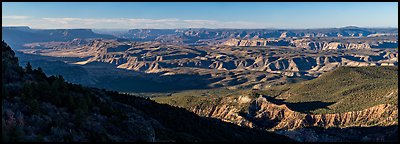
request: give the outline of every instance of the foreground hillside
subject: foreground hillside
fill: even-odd
[[[252,90],[239,90],[235,91],[231,90],[217,89],[210,91],[194,91],[177,93],[169,97],[163,97],[153,98],[158,102],[183,107],[201,116],[217,118],[239,125],[274,131],[277,133],[283,134],[300,141],[391,141],[396,140],[396,136],[398,132],[398,109],[397,105],[398,97],[398,80],[397,67],[385,67],[340,67],[333,71],[323,74],[319,77],[313,80],[279,86],[274,86],[262,91]],[[334,133],[341,133],[344,135],[338,135]]]
[[[307,112],[316,113],[332,113],[352,111],[362,110],[379,104],[388,104],[397,105],[398,97],[398,67],[386,66],[380,67],[341,67],[338,69],[320,76],[319,78],[295,84],[289,84],[281,86],[273,87],[261,92],[261,94],[283,100],[288,103],[304,103],[316,101],[323,103],[333,103],[326,108],[310,108],[303,107],[301,108],[292,108],[295,109],[301,109]]]
[[[63,78],[54,76],[48,77],[39,69],[33,69],[28,64],[25,69],[18,66],[18,60],[9,46],[3,40],[2,45],[2,134],[3,142],[15,141],[51,141],[55,142],[64,141],[291,141],[289,138],[272,133],[241,127],[214,119],[204,118],[198,116],[181,108],[174,107],[167,105],[157,103],[150,100],[98,89],[82,87],[82,86],[64,82]]]

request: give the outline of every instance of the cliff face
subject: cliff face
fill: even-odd
[[[210,47],[202,46],[194,47],[184,46],[168,45],[155,42],[134,42],[110,40],[103,40],[95,39],[79,45],[77,40],[62,46],[56,48],[48,47],[44,44],[40,43],[38,47],[32,46],[25,50],[30,53],[61,58],[64,57],[80,57],[82,61],[74,62],[74,64],[80,64],[84,67],[92,65],[100,65],[106,63],[111,67],[119,71],[126,70],[126,74],[130,76],[130,71],[143,74],[146,78],[154,79],[156,81],[170,83],[171,81],[165,81],[165,74],[170,76],[172,81],[187,80],[194,81],[191,76],[196,75],[201,75],[195,77],[203,77],[202,81],[206,81],[208,84],[203,85],[197,82],[195,88],[204,87],[209,87],[232,86],[233,88],[244,87],[254,87],[258,89],[263,89],[272,83],[278,84],[285,81],[281,79],[283,77],[296,78],[314,78],[325,72],[333,70],[339,67],[346,66],[362,67],[367,66],[394,66],[398,65],[397,59],[398,55],[396,49],[367,49],[354,51],[350,50],[338,51],[320,51],[318,52],[292,48],[256,48],[217,46]],[[103,75],[103,73],[97,74],[98,69],[92,69],[95,77]],[[174,79],[188,74],[191,75],[183,79]],[[272,76],[273,75],[283,75],[281,78]],[[160,75],[160,77],[149,76],[151,75]],[[124,91],[130,91],[127,87]],[[186,85],[186,81],[181,84]]]
[[[299,40],[293,39],[284,40],[282,39],[231,39],[223,43],[224,45],[231,46],[284,46],[301,48],[313,50],[319,50],[342,49],[360,49],[383,48],[397,48],[398,46],[398,41],[383,41],[375,42],[377,41],[371,42],[356,42],[358,41],[350,42],[336,42],[316,40],[304,39],[297,39]]]
[[[314,50],[320,50],[339,49],[370,49],[371,47],[372,46],[368,43],[349,43],[331,42],[312,42],[296,41],[292,41],[293,45],[296,47],[304,48]]]
[[[217,118],[240,125],[260,128],[268,130],[293,130],[305,127],[308,127],[312,126],[328,128],[335,127],[343,128],[350,127],[359,127],[382,126],[398,125],[397,119],[398,115],[397,108],[395,105],[383,104],[375,106],[359,111],[355,111],[342,113],[328,114],[307,114],[294,111],[288,108],[285,104],[279,105],[270,102],[263,97],[260,97],[250,101],[248,97],[240,97],[236,99],[229,98],[221,100],[219,104],[207,107],[199,106],[188,108],[198,115]],[[248,103],[249,112],[244,114],[241,111],[240,107],[236,106],[235,102],[244,103]]]
[[[264,90],[241,90],[225,92],[222,90],[211,90],[207,92],[201,92],[180,93],[167,97],[154,98],[157,102],[170,104],[183,107],[201,116],[221,119],[221,120],[243,126],[277,132],[301,141],[348,141],[351,139],[358,141],[364,140],[369,141],[385,141],[389,138],[384,135],[390,135],[391,139],[397,132],[398,119],[397,94],[397,67],[342,67],[326,73],[315,79],[281,86],[272,86]],[[389,133],[372,132],[372,129],[387,129]],[[345,132],[352,135],[348,136],[335,135],[334,132]],[[373,134],[376,138],[370,139]]]
[[[276,40],[270,39],[272,40],[264,39],[251,39],[253,40],[247,39],[231,39],[225,42],[224,41],[224,45],[233,46],[293,46],[295,45],[291,44],[289,40]]]
[[[369,54],[365,55],[343,54],[335,55],[331,53],[324,55],[308,54],[307,52],[295,51],[289,56],[278,56],[275,51],[265,56],[262,52],[254,53],[249,53],[243,50],[241,56],[230,54],[235,51],[228,48],[226,50],[194,49],[187,47],[175,47],[158,43],[119,42],[112,40],[94,40],[85,45],[68,49],[55,49],[54,52],[44,53],[44,55],[59,56],[92,57],[85,61],[79,62],[76,64],[84,64],[92,62],[101,62],[113,64],[119,68],[144,72],[149,73],[153,73],[165,71],[175,68],[183,67],[190,68],[197,68],[223,70],[240,70],[263,71],[282,74],[289,76],[301,76],[305,74],[317,75],[323,72],[331,70],[341,66],[363,66],[386,65],[397,65],[397,53],[382,52],[378,55],[373,55]],[[315,48],[327,50],[330,49],[344,48],[357,49],[370,49],[369,45],[363,44],[349,44],[345,45],[340,43],[323,43]],[[265,43],[273,43],[277,45],[288,42],[272,41]]]
[[[388,104],[383,104],[375,106],[359,111],[355,111],[343,113],[331,114],[304,114],[290,110],[286,105],[278,105],[268,102],[264,97],[260,97],[255,100],[253,107],[260,108],[255,112],[254,119],[268,119],[274,121],[280,121],[271,129],[285,129],[290,130],[299,128],[304,127],[315,126],[327,128],[332,127],[338,127],[342,128],[359,126],[359,127],[380,125],[381,126],[395,125],[397,123],[396,119],[398,115],[396,106]]]
[[[396,37],[398,32],[398,28],[388,28],[384,29],[370,28],[346,27],[340,28],[314,29],[293,29],[289,30],[279,29],[281,30],[273,29],[132,29],[127,32],[118,32],[113,35],[99,34],[95,33],[88,29],[61,29],[45,30],[31,29],[28,27],[3,27],[2,30],[4,39],[8,42],[12,42],[11,46],[18,46],[18,50],[24,44],[36,42],[63,41],[71,40],[75,38],[99,38],[112,39],[119,38],[136,41],[154,41],[166,43],[182,45],[211,45],[220,44],[230,39],[249,39],[272,38],[290,38],[294,37],[311,38],[337,38],[348,37],[355,38],[378,37]],[[285,41],[262,41],[252,42],[244,40],[240,45],[243,46],[255,46],[270,45],[287,46],[289,42]],[[22,34],[26,37],[21,37]],[[237,43],[235,45],[239,46]]]
[[[237,98],[224,98],[215,105],[211,106],[200,105],[188,108],[188,109],[201,116],[216,118],[242,126],[254,128],[259,128],[287,136],[298,141],[313,142],[329,142],[352,141],[396,141],[398,130],[398,106],[389,104],[381,104],[362,110],[342,113],[324,114],[310,114],[302,113],[289,109],[285,104],[279,105],[270,102],[263,97],[260,97],[253,100],[246,96],[242,96]],[[247,113],[242,110],[247,107],[249,110]]]
[[[353,27],[344,27],[342,28],[313,29],[293,29],[289,30],[265,29],[201,29],[203,28],[197,29],[133,29],[126,33],[122,34],[122,36],[134,38],[145,38],[156,37],[160,35],[182,35],[191,38],[203,39],[212,38],[256,38],[254,37],[263,38],[274,38],[297,37],[356,37],[379,36],[391,34],[398,32],[396,28],[386,29],[373,29]]]

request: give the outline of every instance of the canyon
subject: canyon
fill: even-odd
[[[201,77],[208,83],[205,87],[212,88],[220,87],[243,88],[264,88],[278,83],[282,83],[282,79],[291,78],[309,79],[318,77],[322,73],[332,70],[341,66],[398,66],[398,54],[396,49],[381,49],[377,48],[359,49],[338,49],[333,51],[323,50],[318,51],[298,48],[270,47],[257,47],[253,48],[243,47],[221,46],[198,46],[194,47],[169,45],[157,42],[122,42],[115,40],[107,40],[96,39],[92,40],[75,40],[68,42],[57,42],[25,44],[25,49],[19,51],[26,53],[45,56],[67,58],[80,58],[83,60],[71,62],[71,64],[86,66],[101,63],[108,64],[117,69],[133,71],[131,74],[139,75],[144,78],[151,79],[162,82],[180,81],[169,77],[178,75],[191,74]],[[158,75],[158,78],[152,75]]]
[[[388,135],[394,136],[398,132],[391,127],[398,126],[398,109],[397,105],[398,97],[398,92],[397,81],[391,78],[397,78],[397,67],[392,67],[385,69],[377,67],[372,67],[367,69],[359,68],[349,68],[341,67],[316,79],[288,85],[283,85],[283,91],[273,92],[274,86],[266,90],[239,90],[226,92],[220,89],[216,89],[212,92],[198,91],[183,93],[178,93],[168,97],[158,97],[153,99],[159,102],[182,107],[199,115],[206,117],[216,118],[242,126],[272,131],[293,138],[297,138],[301,141],[345,141],[351,137],[363,138],[369,135],[374,135],[374,132],[364,133],[360,134],[364,129],[353,129],[354,127],[376,129],[384,129],[387,127]],[[323,136],[323,134],[318,134],[314,128],[322,128],[331,133],[349,130],[349,136]],[[337,79],[349,79],[360,86],[377,85],[367,89],[360,90],[352,85],[341,83]],[[370,77],[374,74],[382,73],[384,71],[390,72],[390,75],[378,78]],[[368,73],[366,78],[356,78],[364,75],[364,72],[373,71],[374,68],[377,72]],[[295,136],[296,132],[298,134],[310,133],[301,138]],[[352,71],[357,73],[350,75],[343,75],[348,71]],[[343,90],[352,91],[352,93],[342,92]],[[308,98],[301,98],[302,93]],[[339,85],[332,84],[336,81]],[[312,91],[306,91],[309,87]],[[314,97],[315,93],[320,95]],[[383,83],[379,81],[385,79]],[[319,85],[317,88],[313,85]],[[291,90],[300,88],[300,90]],[[356,141],[363,141],[359,139]]]
[[[26,27],[3,27],[3,39],[12,46],[20,60],[19,64],[24,65],[29,61],[34,68],[41,67],[47,75],[62,75],[67,82],[103,89],[114,90],[130,96],[150,98],[159,103],[180,107],[202,117],[220,120],[238,126],[276,133],[298,141],[393,141],[397,134],[398,116],[397,102],[398,98],[397,76],[398,58],[398,28],[363,28],[350,26],[341,28],[312,29],[133,29],[125,31],[111,32],[86,29],[59,29],[43,30]],[[385,131],[385,134],[378,134],[376,130]]]

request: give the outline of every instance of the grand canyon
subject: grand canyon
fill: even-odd
[[[294,29],[276,28],[254,29],[228,28],[189,28],[161,29],[150,28],[130,29],[120,31],[100,29],[40,29],[27,26],[2,26],[2,93],[3,97],[2,122],[3,141],[45,141],[49,142],[70,141],[131,141],[172,142],[208,141],[327,142],[396,142],[398,133],[398,28],[372,28],[352,26],[333,28],[302,28]]]

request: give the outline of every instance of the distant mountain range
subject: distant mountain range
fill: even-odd
[[[77,38],[85,39],[88,38],[103,38],[110,39],[115,38],[114,36],[102,34],[94,33],[92,30],[88,29],[32,29],[28,27],[2,27],[2,36],[3,40],[7,42],[16,49],[20,49],[21,48],[23,44],[37,42],[63,41],[70,41]]]
[[[61,41],[69,41],[78,38],[82,39],[91,38],[114,39],[118,38],[123,39],[137,41],[156,41],[177,44],[203,45],[208,44],[220,44],[227,40],[234,38],[241,39],[289,38],[296,37],[366,37],[388,35],[396,37],[398,36],[398,28],[363,28],[351,26],[347,27],[339,28],[311,29],[207,29],[203,28],[193,29],[132,29],[125,32],[119,30],[115,32],[102,30],[96,30],[96,33],[89,29],[32,29],[24,26],[22,27],[2,27],[2,33],[3,39],[16,49],[22,48],[20,46],[27,43],[38,42]],[[20,36],[24,34],[24,38]]]

